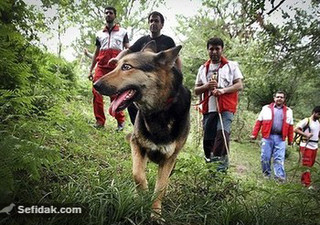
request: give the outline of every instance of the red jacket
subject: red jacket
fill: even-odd
[[[252,135],[256,138],[259,132],[261,127],[262,127],[261,132],[263,138],[269,138],[270,136],[271,131],[273,123],[274,113],[274,103],[269,104],[271,105],[265,105],[262,109],[259,115],[252,132]],[[283,116],[284,114],[282,129],[282,139],[285,140],[287,136],[288,138],[288,143],[292,143],[293,141],[293,115],[292,110],[288,107],[284,105],[283,108]]]

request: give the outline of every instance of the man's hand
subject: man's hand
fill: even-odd
[[[216,96],[216,97],[225,93],[224,89],[216,89],[212,91],[213,95]]]
[[[312,133],[306,132],[306,137],[308,141],[313,135]]]
[[[93,76],[92,71],[90,71],[88,77],[88,78],[91,82],[93,80]]]
[[[210,80],[206,85],[207,90],[213,90],[217,88],[217,81],[215,80]]]

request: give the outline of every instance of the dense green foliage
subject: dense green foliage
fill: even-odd
[[[1,185],[0,191],[2,196],[5,191],[12,190],[14,185],[14,174],[21,170],[30,172],[30,178],[39,178],[40,174],[39,170],[44,165],[48,167],[53,160],[56,153],[43,145],[45,134],[44,130],[39,130],[29,121],[46,121],[50,120],[52,114],[59,109],[64,102],[68,101],[70,97],[74,95],[77,85],[75,73],[71,64],[51,54],[42,52],[40,49],[30,44],[30,39],[36,38],[25,34],[32,33],[37,26],[30,27],[24,15],[33,15],[27,19],[34,19],[34,16],[21,0],[15,3],[3,2],[0,8],[1,18],[1,30],[5,31],[0,33],[0,64],[1,69],[0,98],[1,142],[1,169],[0,173]],[[18,127],[24,127],[25,130],[19,135]],[[36,137],[35,139],[30,137],[29,135]]]
[[[133,129],[128,123],[123,133],[115,132],[116,122],[108,116],[107,128],[99,130],[92,127],[94,120],[92,113],[90,84],[79,75],[84,73],[77,61],[71,63],[45,50],[39,41],[39,32],[49,32],[48,26],[56,21],[60,24],[58,32],[63,33],[66,28],[72,25],[80,26],[83,32],[77,43],[79,54],[83,46],[93,49],[94,31],[100,29],[102,21],[97,19],[101,16],[101,8],[106,4],[102,1],[65,1],[43,0],[44,9],[56,7],[58,14],[56,18],[46,19],[44,14],[20,0],[14,1],[0,1],[0,182],[0,209],[13,202],[17,205],[35,204],[72,205],[82,206],[85,212],[80,215],[29,216],[0,214],[0,224],[122,224],[150,224],[150,207],[153,196],[152,191],[155,182],[156,166],[150,163],[147,171],[151,190],[137,196],[131,176],[131,156],[129,144],[123,139]],[[283,185],[270,180],[264,180],[260,172],[259,144],[247,140],[261,105],[271,102],[273,90],[284,89],[288,94],[288,103],[294,110],[296,118],[308,116],[312,107],[319,104],[319,18],[298,8],[293,18],[283,12],[284,24],[276,25],[263,19],[281,1],[217,1],[207,0],[202,2],[206,7],[194,19],[180,17],[178,32],[184,35],[182,56],[185,84],[192,90],[198,68],[207,58],[205,47],[207,38],[218,35],[226,41],[226,57],[239,62],[245,77],[245,88],[240,97],[240,102],[233,126],[231,149],[231,166],[227,174],[214,174],[214,164],[204,164],[201,146],[201,116],[193,108],[191,132],[185,147],[179,156],[164,202],[163,217],[167,224],[203,224],[207,225],[222,224],[316,224],[320,224],[320,200],[319,189],[309,190],[302,187],[299,180],[300,172],[304,170],[298,163],[299,153],[293,148],[289,148],[289,156],[285,162],[289,180]],[[108,1],[118,9],[118,19],[126,26],[131,26],[134,31],[144,29],[145,14],[163,1],[139,1],[142,14],[133,10],[134,1]],[[319,162],[312,170],[314,186],[320,187]],[[319,3],[313,0],[312,11],[319,10]],[[272,9],[266,10],[269,3]]]

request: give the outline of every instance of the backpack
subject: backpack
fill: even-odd
[[[298,146],[300,146],[301,141],[306,141],[306,140],[301,134],[295,133],[294,140],[293,138],[293,143],[297,145]],[[305,127],[304,126],[302,130],[303,132],[306,131],[308,128],[310,132],[310,125],[309,127],[310,122],[310,118],[306,118],[308,119],[307,123]]]

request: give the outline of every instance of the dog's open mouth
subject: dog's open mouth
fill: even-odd
[[[127,107],[133,102],[136,97],[138,93],[138,91],[133,89],[129,89],[127,90],[126,90],[117,94],[116,94],[115,98],[112,102],[110,106],[109,111],[110,115],[115,116],[116,113],[120,111],[125,109]]]

